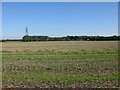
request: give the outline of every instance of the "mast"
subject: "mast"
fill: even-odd
[[[25,36],[28,36],[28,28],[26,26]]]

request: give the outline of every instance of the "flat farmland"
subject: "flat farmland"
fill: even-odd
[[[89,50],[101,50],[106,49],[117,50],[118,46],[118,42],[116,41],[49,41],[45,42],[8,42],[2,43],[2,48],[5,52],[5,50],[10,51],[14,51],[19,50],[17,51],[27,50],[25,49],[30,50],[36,51],[41,50],[48,50],[63,51],[77,51],[82,49]]]
[[[3,42],[2,45],[2,51],[1,49],[2,57],[2,80],[3,88],[56,88],[107,88],[119,88],[118,79],[118,42],[116,41],[49,41],[47,42]]]

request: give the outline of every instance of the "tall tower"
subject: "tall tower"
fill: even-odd
[[[26,26],[25,36],[28,36],[28,28]]]

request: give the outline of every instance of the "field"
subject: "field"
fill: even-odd
[[[118,42],[116,41],[49,41],[47,42],[3,42],[2,45],[2,52],[1,50],[2,56],[2,80],[3,88],[56,88],[85,88],[119,88],[118,79]]]

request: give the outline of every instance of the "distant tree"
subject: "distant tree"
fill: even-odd
[[[105,41],[116,40],[120,40],[120,36],[115,35],[113,36],[106,36],[108,37],[102,36],[73,36],[59,37],[55,37],[41,36],[29,36],[27,35],[23,37],[22,41],[26,41],[24,42],[29,41],[76,41],[77,40],[82,41],[80,40],[84,41],[82,40],[86,41],[88,40],[91,41]],[[9,41],[8,39],[7,41]]]

